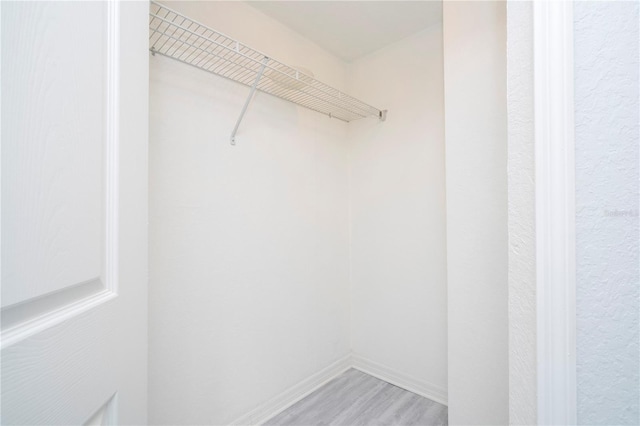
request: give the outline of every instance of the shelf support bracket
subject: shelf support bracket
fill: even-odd
[[[265,56],[263,60],[262,65],[252,86],[251,87],[250,92],[241,111],[240,115],[231,134],[231,145],[235,145],[235,137],[241,122],[252,99],[257,88],[257,86],[263,74],[267,64],[269,58]]]

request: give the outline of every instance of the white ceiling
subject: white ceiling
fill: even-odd
[[[346,61],[351,61],[415,33],[442,20],[442,1],[389,1],[247,1],[250,5],[282,23]]]

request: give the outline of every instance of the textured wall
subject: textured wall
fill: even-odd
[[[358,60],[351,64],[348,70],[349,87],[353,94],[390,110],[386,122],[361,120],[349,123],[350,202],[351,222],[352,349],[355,355],[382,365],[398,373],[410,376],[432,395],[442,400],[447,398],[446,273],[446,230],[444,148],[444,105],[442,55],[442,26],[437,25]]]
[[[502,2],[444,2],[443,12],[447,228],[448,322],[448,382],[449,420],[451,425],[508,424],[509,406],[508,327],[508,226],[507,181],[506,4]]]
[[[639,180],[638,97],[639,91],[638,2],[576,2],[575,7],[575,101],[576,135],[577,342],[578,420],[580,424],[639,425],[639,307]]]
[[[537,419],[536,372],[536,313],[535,234],[535,182],[533,106],[533,31],[532,2],[507,2],[507,98],[508,120],[508,190],[509,264],[509,423],[516,425],[535,424]]]

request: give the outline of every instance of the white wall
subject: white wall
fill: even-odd
[[[636,425],[640,423],[640,362],[639,349],[640,323],[639,226],[638,210],[640,189],[639,156],[639,11],[637,2],[577,2],[574,8],[575,54],[576,235],[577,355],[577,395],[579,424],[599,424]]]
[[[448,362],[449,424],[487,424],[496,425],[508,423],[508,322],[507,283],[508,259],[507,224],[507,129],[506,106],[506,6],[504,2],[444,2],[443,11],[446,167],[447,213],[448,338],[449,357]]]
[[[507,99],[508,121],[508,200],[509,262],[509,423],[513,425],[531,425],[537,423],[536,328],[536,275],[535,252],[535,178],[533,112],[533,18],[532,2],[528,1],[507,2]]]
[[[258,92],[239,130],[236,147],[229,144],[229,136],[249,89],[163,57],[151,57],[150,182],[150,294],[149,387],[150,423],[193,424],[226,424],[349,353],[349,277],[346,124]],[[343,87],[344,65],[316,46],[241,2],[195,2],[169,5],[283,61],[310,68],[321,80]]]
[[[150,243],[150,422],[226,424],[354,350],[356,364],[387,372],[413,388],[440,401],[447,401],[446,237],[442,29],[440,24],[347,65],[245,4],[230,2],[189,2],[169,5],[280,60],[311,69],[318,78],[391,111],[385,123],[370,118],[347,125],[258,92],[241,127],[235,148],[227,140],[249,89],[159,56],[151,58]]]
[[[442,51],[442,27],[437,25],[356,61],[349,68],[349,91],[367,101],[389,109],[387,122],[368,120],[352,122],[349,127],[352,311],[352,346],[356,360],[397,375],[412,377],[415,388],[442,401],[446,401],[447,377],[446,300],[446,229],[444,166],[444,127]]]

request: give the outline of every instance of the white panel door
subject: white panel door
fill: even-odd
[[[1,68],[1,278],[1,424],[146,424],[147,342],[147,187],[148,95],[147,2],[6,2],[0,2]]]

